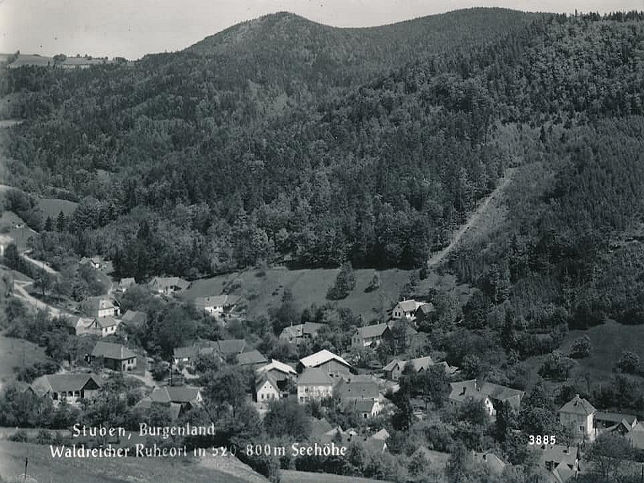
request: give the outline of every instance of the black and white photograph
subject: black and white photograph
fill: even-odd
[[[644,483],[644,0],[0,0],[0,483]]]

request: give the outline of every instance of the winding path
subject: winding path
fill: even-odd
[[[496,188],[482,201],[474,212],[470,216],[466,222],[453,234],[452,239],[448,245],[439,251],[432,254],[427,262],[427,267],[431,269],[441,264],[458,245],[464,235],[470,228],[476,224],[487,210],[491,201],[497,199],[502,191],[510,182],[515,171],[515,168],[509,168]]]

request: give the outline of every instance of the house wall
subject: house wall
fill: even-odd
[[[310,385],[298,384],[297,388],[298,400],[299,403],[305,403],[311,400],[317,400],[333,396],[333,385]]]
[[[564,426],[572,429],[574,436],[581,439],[594,439],[595,432],[594,423],[594,418],[592,414],[587,416],[575,414],[560,412],[560,423]]]
[[[280,394],[271,383],[265,382],[264,384],[257,393],[256,397],[258,402],[264,402],[272,400],[277,400],[280,398]]]

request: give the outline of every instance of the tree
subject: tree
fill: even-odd
[[[539,373],[542,377],[551,379],[557,381],[565,381],[568,377],[570,371],[574,365],[574,361],[566,357],[559,351],[553,351],[546,359],[539,370]]]
[[[365,290],[367,292],[371,292],[376,290],[380,288],[381,285],[381,281],[380,276],[376,271],[373,276],[369,284]]]
[[[611,432],[607,432],[600,435],[590,448],[585,457],[592,463],[594,471],[601,475],[603,481],[618,481],[617,476],[621,467],[633,456],[633,450],[628,441],[619,434]]]
[[[4,250],[4,260],[6,265],[10,268],[15,270],[20,271],[22,265],[22,261],[19,254],[17,247],[14,243],[10,243]]]
[[[47,216],[43,229],[45,231],[49,232],[53,231],[53,221],[50,216]]]
[[[293,441],[302,441],[309,437],[311,429],[311,422],[303,406],[292,400],[270,401],[269,409],[264,418],[264,428],[269,435],[274,437],[283,436],[288,436],[295,439]]]
[[[65,216],[62,210],[58,214],[56,222],[56,231],[61,232],[65,231],[67,225],[67,221]]]
[[[592,348],[592,344],[589,336],[585,335],[575,339],[572,345],[569,352],[569,357],[577,359],[582,358],[588,357],[590,355]]]
[[[639,372],[640,364],[640,359],[638,355],[630,351],[623,351],[617,363],[617,368],[622,372],[632,374],[636,374]]]
[[[239,367],[227,367],[219,372],[215,373],[211,371],[204,376],[205,385],[204,390],[204,396],[217,405],[227,404],[231,406],[234,413],[235,407],[241,406],[246,396],[245,388],[247,387],[247,380]]]
[[[327,293],[327,298],[330,300],[339,300],[347,297],[350,292],[355,288],[355,276],[350,262],[346,262],[341,267],[340,271],[337,276],[334,285],[330,287]]]

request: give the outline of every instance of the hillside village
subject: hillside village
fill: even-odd
[[[23,458],[42,465],[41,481],[88,481],[86,466],[112,466],[101,481],[178,480],[230,462],[241,465],[251,481],[352,481],[358,477],[402,483],[642,483],[644,454],[644,12],[530,13],[498,8],[473,8],[367,29],[330,27],[284,11],[243,22],[178,51],[146,55],[138,60],[15,54],[0,57],[0,481],[29,480]],[[184,448],[196,455],[180,461],[130,457],[119,463],[74,459],[63,477],[49,475],[50,445],[129,449],[139,444],[162,451]],[[205,434],[138,434],[140,427],[209,427]],[[125,435],[74,434],[74,426],[124,429]],[[223,448],[230,454],[227,460],[197,454]],[[5,455],[11,454],[11,474],[5,474]]]
[[[76,420],[93,421],[95,411],[108,411],[107,421],[134,429],[138,420],[170,425],[204,418],[203,409],[218,400],[218,412],[232,410],[241,403],[266,422],[271,440],[293,437],[321,443],[357,444],[372,455],[396,454],[413,443],[415,431],[450,431],[457,440],[463,431],[479,433],[475,448],[462,456],[491,478],[501,478],[513,467],[506,455],[510,444],[552,482],[570,481],[583,471],[588,445],[607,434],[636,451],[644,450],[644,423],[634,414],[600,411],[577,393],[553,409],[549,433],[530,434],[510,426],[529,409],[535,417],[547,409],[533,405],[544,395],[539,384],[529,394],[523,389],[478,378],[471,368],[451,365],[440,351],[433,351],[426,324],[438,324],[436,300],[403,299],[390,307],[387,318],[367,324],[343,310],[336,314],[333,304],[296,315],[291,297],[286,291],[268,326],[246,320],[246,302],[242,296],[230,293],[185,298],[191,282],[178,277],[155,276],[147,280],[111,278],[111,262],[97,255],[78,259],[76,271],[86,271],[97,283],[92,295],[54,299],[46,295],[67,276],[28,256],[38,234],[34,230],[24,243],[18,235],[25,225],[16,214],[6,210],[2,215],[5,297],[3,304],[14,307],[23,323],[32,316],[31,333],[20,333],[9,320],[8,335],[33,340],[44,346],[53,363],[19,368],[16,382],[5,386],[0,407],[6,408],[2,421],[12,426],[64,429]],[[454,456],[454,445],[428,435],[430,445],[421,445],[409,455],[411,465],[422,461],[438,479]],[[295,461],[295,467],[333,470],[323,462]],[[351,290],[351,268],[343,267],[337,278]],[[27,402],[29,409],[16,413],[13,406]],[[51,278],[48,283],[38,282],[45,272]],[[292,426],[274,419],[293,418]],[[487,426],[493,434],[484,435]]]

